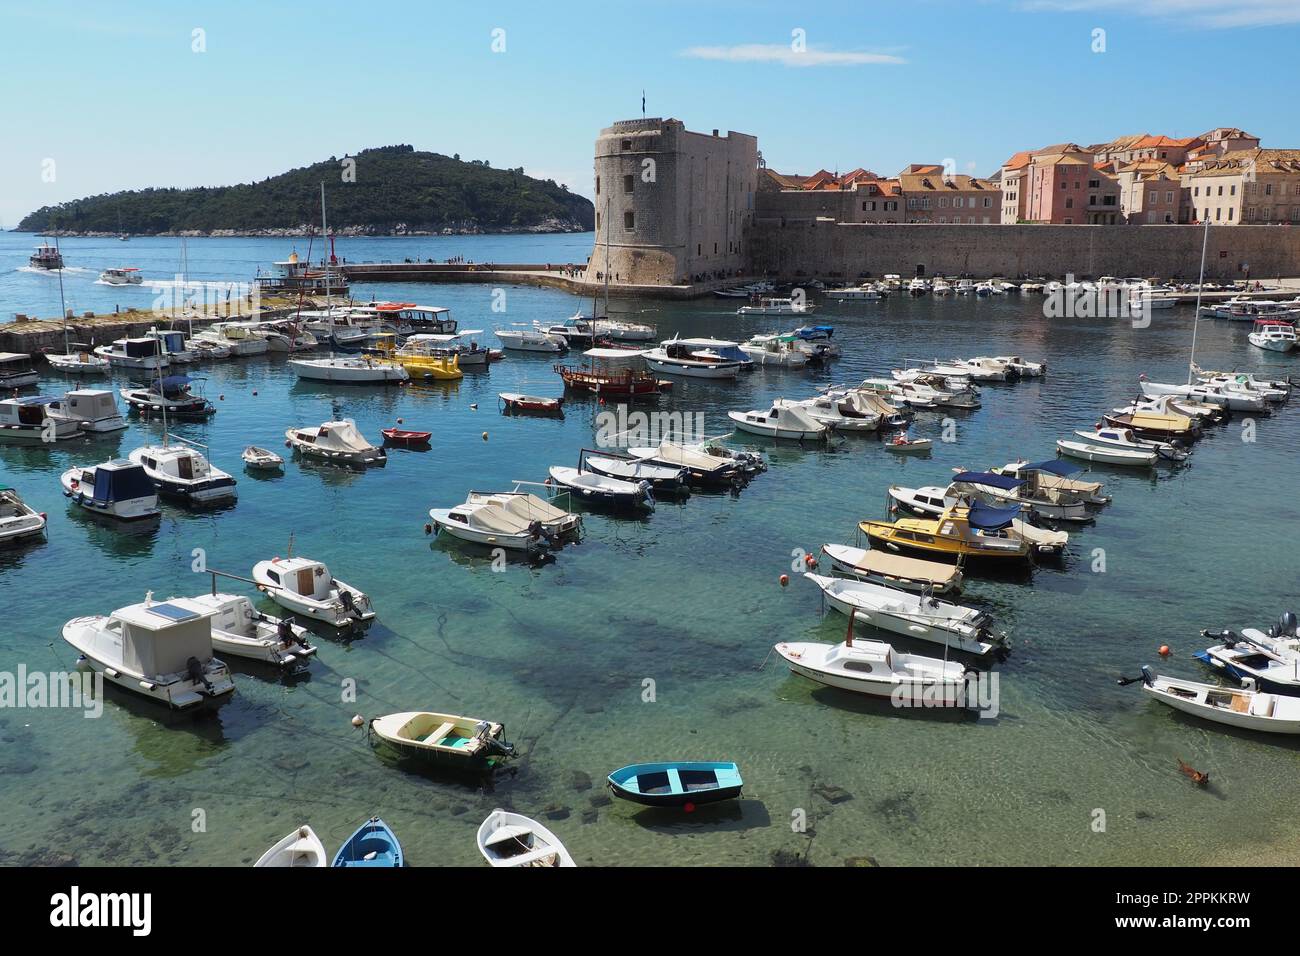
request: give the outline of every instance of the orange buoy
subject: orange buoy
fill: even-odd
[[[1171,651],[1168,645],[1161,645],[1157,652],[1163,657],[1167,657],[1170,655]]]
[[[789,578],[787,574],[782,574],[779,578],[779,582],[782,587],[786,587],[789,582]]]

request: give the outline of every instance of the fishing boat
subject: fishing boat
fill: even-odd
[[[282,468],[284,464],[284,458],[276,453],[262,447],[250,445],[245,448],[241,454],[241,458],[248,468],[260,470],[277,470]]]
[[[624,341],[629,342],[645,342],[654,341],[656,334],[656,328],[650,325],[606,318],[600,318],[597,322],[597,328],[598,336],[614,342]]]
[[[211,635],[211,611],[182,597],[158,604],[149,592],[143,602],[119,608],[110,615],[80,616],[65,623],[63,637],[95,672],[102,673],[107,680],[127,690],[181,711],[219,701],[235,691],[227,666],[214,656]]]
[[[333,858],[332,867],[402,867],[404,863],[403,851],[396,835],[386,823],[376,816],[361,825],[344,843]]]
[[[549,415],[562,414],[563,396],[557,397],[536,396],[512,392],[497,393],[504,412],[511,413],[529,413]]]
[[[1169,442],[1175,439],[1186,441],[1194,440],[1200,436],[1200,427],[1184,414],[1168,414],[1139,409],[1135,406],[1127,406],[1104,413],[1103,418],[1106,423],[1117,428],[1125,428],[1142,437]]]
[[[1228,726],[1267,733],[1300,734],[1300,697],[1276,694],[1255,690],[1252,686],[1238,689],[1154,675],[1148,666],[1142,665],[1141,672],[1142,689],[1153,699],[1182,712]]]
[[[838,343],[833,341],[834,327],[829,325],[817,325],[813,326],[803,325],[786,334],[795,336],[796,346],[808,356],[811,363],[841,357],[841,349]]]
[[[1284,380],[1269,380],[1256,377],[1253,372],[1235,372],[1207,371],[1193,365],[1192,370],[1197,380],[1209,383],[1233,383],[1259,392],[1270,402],[1285,402],[1291,393],[1292,385],[1289,377]]]
[[[304,456],[338,464],[360,467],[383,466],[388,461],[384,447],[372,445],[359,431],[351,418],[339,421],[325,422],[318,426],[306,426],[291,428],[285,432],[287,446]]]
[[[537,522],[548,533],[554,536],[574,534],[580,530],[582,521],[581,515],[564,510],[536,495],[520,490],[521,484],[517,483],[514,490],[507,492],[486,492],[472,491],[467,495],[466,504],[472,505],[488,503],[496,505],[508,512],[530,523]]]
[[[935,280],[932,286],[932,293],[936,296],[946,296],[952,294],[954,290],[953,285],[944,279],[940,278]]]
[[[168,360],[162,349],[162,343],[154,337],[143,336],[116,340],[110,345],[96,347],[94,351],[96,355],[108,361],[111,366],[135,370],[157,370],[167,366]]]
[[[941,594],[959,592],[963,579],[962,570],[956,565],[913,558],[887,552],[827,543],[820,550],[831,560],[834,570],[859,580],[903,590]]]
[[[567,342],[558,335],[552,335],[534,328],[515,328],[509,329],[497,328],[494,333],[504,349],[514,351],[553,353],[564,352],[568,347]]]
[[[57,246],[46,243],[42,243],[36,247],[36,251],[29,257],[29,265],[33,268],[44,270],[62,270],[64,266],[64,260]]]
[[[190,504],[209,504],[236,498],[236,481],[231,475],[213,466],[201,452],[187,445],[173,445],[165,443],[157,446],[144,446],[129,453],[128,460],[142,467],[161,495],[178,499]]]
[[[773,406],[785,406],[797,409],[813,421],[818,422],[837,432],[874,432],[879,429],[882,419],[880,412],[871,410],[863,411],[846,397],[823,394],[810,399],[798,401],[777,399]]]
[[[767,411],[757,410],[743,412],[729,411],[727,416],[740,430],[776,439],[805,440],[824,440],[831,430],[826,423],[814,418],[804,409],[792,404],[777,401]]]
[[[901,518],[895,521],[863,520],[858,526],[875,547],[920,554],[926,557],[985,562],[1002,565],[1023,563],[1029,560],[1034,548],[1022,536],[1009,531],[1012,521],[1020,516],[1021,507],[995,508],[978,501],[947,506],[938,518]]]
[[[428,431],[410,430],[393,427],[381,429],[385,443],[403,447],[414,448],[426,447],[430,444],[432,433]]]
[[[56,370],[67,374],[82,375],[102,375],[109,374],[111,367],[109,360],[95,354],[91,346],[67,342],[64,353],[44,353],[46,361]]]
[[[1074,477],[1082,472],[1081,466],[1058,459],[1048,459],[1034,464],[1021,459],[999,467],[990,468],[990,472],[1015,478],[1029,477],[1038,488],[1055,490],[1093,506],[1110,505],[1112,498],[1102,493],[1103,483]]]
[[[112,391],[97,389],[77,389],[65,392],[62,398],[51,401],[47,407],[48,414],[51,419],[73,423],[84,433],[92,435],[124,430],[128,426],[117,405]]]
[[[1139,384],[1143,395],[1149,399],[1171,396],[1187,398],[1235,411],[1246,411],[1259,412],[1264,410],[1265,402],[1262,396],[1251,394],[1248,390],[1231,385],[1217,385],[1201,383],[1180,385],[1151,382],[1142,377]]]
[[[739,345],[739,349],[759,365],[792,368],[805,367],[809,361],[809,355],[797,346],[797,338],[790,334],[757,334],[748,341]]]
[[[957,470],[952,482],[956,490],[972,495],[990,504],[1027,506],[1032,513],[1044,518],[1062,521],[1089,521],[1094,518],[1084,501],[1051,483],[1038,480],[1041,472],[1027,470],[1016,476],[986,472],[973,472]]]
[[[878,415],[881,428],[905,429],[913,417],[910,410],[892,404],[886,397],[874,389],[859,385],[854,387],[840,386],[825,387],[818,389],[826,396],[837,400],[840,404],[842,414],[850,414],[844,408],[864,416]]]
[[[143,280],[140,270],[136,267],[115,267],[108,268],[101,272],[98,278],[99,283],[109,285],[118,286],[141,285]]]
[[[947,363],[935,362],[930,371],[943,374],[939,369],[951,369],[975,382],[1017,382],[1021,377],[1019,371],[1014,367],[998,360],[986,357],[977,357],[969,359],[954,359]]]
[[[935,486],[924,486],[917,488],[890,485],[888,492],[891,501],[912,513],[924,516],[941,516],[951,508],[958,506],[969,506],[980,503],[977,498],[972,498],[967,491],[951,486],[946,489]],[[1069,541],[1069,533],[1039,527],[1023,516],[1012,516],[1000,530],[1009,538],[1023,540],[1035,554],[1046,556],[1059,556],[1064,553]]]
[[[342,295],[348,292],[349,281],[333,262],[322,259],[319,265],[314,265],[307,259],[300,259],[295,249],[288,259],[273,263],[276,271],[270,275],[259,274],[254,280],[256,289],[265,296]]]
[[[931,289],[931,283],[920,277],[911,279],[907,286],[907,291],[910,296],[919,297],[928,293]],[[960,285],[957,290],[959,292],[963,291]]]
[[[156,384],[136,385],[120,389],[119,393],[131,410],[144,414],[162,414],[173,420],[203,420],[216,413],[215,405],[203,396],[192,394],[192,383],[196,380],[184,375],[173,375],[161,378]]]
[[[727,762],[673,761],[672,762],[635,764],[618,769],[608,775],[607,782],[614,796],[640,804],[657,807],[680,807],[718,802],[739,797],[744,783],[736,763]]]
[[[649,481],[632,482],[608,477],[589,471],[561,466],[550,466],[549,471],[550,479],[556,486],[566,489],[581,501],[637,511],[654,511],[655,503],[652,487]]]
[[[291,353],[315,350],[321,344],[313,333],[289,319],[279,320],[251,322],[245,324],[252,334],[267,340],[269,353]]]
[[[821,294],[826,298],[841,301],[881,300],[885,294],[873,284],[862,284],[854,286],[848,286],[824,290]]]
[[[0,389],[7,390],[16,389],[37,384],[39,380],[39,373],[33,364],[31,356],[27,354],[0,352]]]
[[[256,563],[251,574],[259,589],[282,607],[297,614],[341,628],[373,619],[376,615],[366,593],[332,577],[325,563],[304,557],[276,558]]]
[[[1097,445],[1069,440],[1057,440],[1056,445],[1060,452],[1071,457],[1093,462],[1115,465],[1128,465],[1146,467],[1154,465],[1159,457],[1154,450],[1127,449],[1111,445]]]
[[[1084,440],[1084,444],[1095,446],[1105,446],[1123,450],[1154,452],[1161,460],[1176,461],[1183,461],[1189,456],[1190,452],[1179,443],[1175,443],[1138,438],[1130,429],[1118,428],[1096,427],[1091,431],[1077,430],[1073,433]]]
[[[125,521],[130,521],[157,518],[160,514],[156,487],[142,466],[126,460],[112,460],[99,465],[74,467],[64,472],[61,477],[64,495],[86,510],[94,514]]]
[[[1196,658],[1242,681],[1253,680],[1258,689],[1287,694],[1300,694],[1300,635],[1295,614],[1287,611],[1267,633],[1251,628],[1243,629],[1240,634],[1230,630],[1202,630],[1201,636],[1216,642],[1213,646],[1193,654]]]
[[[43,534],[47,523],[46,514],[37,512],[24,502],[15,488],[0,488],[0,547]]]
[[[569,349],[583,349],[595,347],[601,339],[597,331],[596,322],[579,314],[569,318],[563,322],[550,324],[536,321],[533,327],[540,333],[562,339]]]
[[[276,843],[262,855],[254,865],[256,867],[286,867],[323,868],[327,866],[327,853],[322,842],[310,826],[303,825]]]
[[[287,363],[299,377],[308,380],[350,384],[382,384],[403,383],[409,381],[411,376],[402,365],[367,356],[336,356],[322,359],[292,359]]]
[[[773,649],[786,663],[792,672],[822,685],[874,697],[908,701],[924,700],[959,706],[967,701],[968,670],[963,663],[899,652],[888,643],[871,640],[853,640],[851,630],[845,641],[837,645],[806,642],[785,642],[776,644]]]
[[[659,378],[640,368],[633,368],[629,363],[642,357],[641,351],[618,348],[592,348],[583,353],[583,357],[589,359],[589,365],[555,365],[553,370],[561,376],[566,388],[606,398],[625,399],[656,396],[671,388],[671,381]]]
[[[857,622],[916,639],[934,642],[967,653],[983,656],[1000,649],[1005,643],[1004,636],[993,631],[990,619],[983,611],[943,601],[925,593],[917,594],[861,580],[831,577],[805,571],[803,576],[820,588],[829,606],[846,615],[852,614]]]
[[[740,370],[752,367],[753,361],[740,350],[736,342],[707,338],[696,338],[684,339],[677,337],[661,343],[658,347],[642,353],[643,360],[650,371],[664,374],[717,379],[735,379]]]
[[[301,669],[318,649],[309,641],[307,629],[285,618],[277,618],[257,611],[250,600],[244,596],[215,592],[200,595],[186,600],[209,611],[212,616],[212,640],[214,652],[220,655],[255,660],[288,670]]]
[[[372,303],[366,307],[354,311],[365,314],[372,309],[377,314],[384,329],[403,336],[436,334],[453,335],[457,333],[458,324],[447,307],[419,305],[412,303],[384,303]]]
[[[78,422],[49,415],[49,407],[59,400],[50,397],[29,396],[0,399],[0,443],[48,444],[81,436],[82,432]]]
[[[910,439],[906,431],[899,431],[884,443],[887,450],[896,454],[927,454],[931,452],[933,445],[932,439],[926,438]]]
[[[628,456],[582,449],[579,465],[584,469],[606,477],[634,483],[648,481],[656,494],[674,494],[689,493],[690,474],[686,467],[654,464]]]
[[[374,718],[369,723],[369,731],[377,738],[403,754],[451,767],[469,770],[484,770],[497,766],[515,754],[515,747],[503,739],[504,727],[501,723],[470,717],[431,712],[402,712]]]
[[[466,502],[449,509],[430,509],[428,513],[433,525],[439,532],[444,531],[459,539],[494,548],[499,547],[531,553],[548,549],[558,543],[556,536],[548,532],[540,520],[522,515],[510,509],[505,503],[488,500]]]
[[[480,852],[490,865],[497,867],[573,867],[577,865],[557,837],[541,824],[522,815],[496,808],[477,829],[476,840]]]
[[[395,357],[402,358],[410,356],[435,358],[448,362],[454,357],[457,370],[462,371],[467,368],[486,369],[491,362],[503,358],[503,352],[481,346],[475,336],[482,335],[484,330],[464,330],[458,333],[446,334],[425,333],[408,336],[396,352]],[[408,372],[415,374],[414,370],[408,365]]]
[[[633,458],[655,464],[687,468],[692,485],[708,487],[723,487],[741,485],[752,475],[748,461],[707,452],[687,444],[665,440],[657,446],[631,446],[626,451]]]

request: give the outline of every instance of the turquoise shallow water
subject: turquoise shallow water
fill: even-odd
[[[1294,465],[1300,415],[1289,407],[1258,423],[1258,441],[1243,443],[1240,422],[1211,432],[1185,469],[1152,477],[1099,469],[1115,500],[1094,526],[1077,531],[1064,568],[1041,567],[1030,584],[970,579],[964,601],[987,607],[1010,633],[1014,652],[1000,668],[1001,716],[993,721],[957,721],[900,713],[817,688],[764,659],[776,640],[841,640],[843,617],[821,617],[817,589],[801,579],[779,588],[792,549],[852,539],[856,520],[883,514],[886,485],[940,483],[954,466],[982,467],[1052,454],[1053,442],[1133,394],[1139,373],[1170,381],[1185,373],[1191,310],[1158,311],[1149,330],[1097,320],[1043,320],[1038,299],[929,301],[894,297],[886,302],[824,306],[817,319],[835,324],[846,357],[826,372],[757,371],[733,385],[683,381],[660,408],[704,413],[711,431],[724,432],[725,413],[935,356],[1016,353],[1051,363],[1047,379],[985,390],[983,409],[959,416],[959,440],[927,460],[890,457],[872,440],[852,439],[826,449],[738,441],[769,453],[771,468],[738,495],[697,495],[638,521],[589,515],[583,540],[540,568],[517,563],[495,574],[488,560],[423,534],[427,510],[518,479],[538,480],[593,442],[597,406],[574,401],[563,421],[499,416],[498,390],[559,391],[548,358],[516,355],[455,385],[325,390],[296,382],[280,357],[256,358],[211,367],[205,391],[221,409],[209,424],[178,426],[239,479],[239,504],[216,514],[169,508],[156,532],[128,534],[88,522],[59,495],[58,474],[70,464],[103,460],[157,438],[159,426],[137,423],[116,437],[41,448],[0,447],[0,479],[51,516],[48,542],[0,554],[0,670],[70,668],[75,657],[59,637],[63,621],[156,596],[200,593],[208,582],[190,570],[192,548],[205,548],[210,566],[240,574],[294,544],[373,596],[379,620],[361,640],[324,639],[310,678],[290,685],[236,664],[238,693],[210,719],[165,724],[156,710],[112,693],[98,721],[65,711],[0,711],[0,850],[10,863],[48,845],[84,863],[243,864],[305,820],[335,849],[363,818],[378,812],[396,829],[414,865],[477,864],[473,830],[495,805],[546,818],[581,864],[759,864],[801,858],[824,866],[867,855],[884,864],[1189,864],[1258,845],[1257,860],[1298,835],[1287,795],[1299,761],[1295,745],[1217,731],[1173,715],[1113,681],[1171,644],[1163,671],[1196,678],[1199,628],[1266,624],[1296,602]],[[492,787],[413,772],[372,752],[349,719],[423,707],[500,719],[524,755]],[[276,445],[285,427],[328,419],[333,397],[369,437],[398,418],[436,434],[429,453],[394,451],[388,468],[357,474],[291,463],[282,478],[253,478],[237,466],[244,444]],[[623,763],[674,757],[738,760],[747,784],[740,805],[679,815],[604,802],[601,778]],[[356,240],[338,251],[352,259],[414,256],[582,261],[590,236]],[[464,328],[571,315],[576,301],[556,291],[509,287],[506,316],[492,313],[489,287],[380,285],[357,292],[450,306]],[[92,285],[99,268],[131,263],[156,276],[175,272],[176,241],[67,240],[70,305],[104,312],[132,293]],[[779,319],[739,319],[719,300],[677,304],[627,300],[613,304],[662,330],[740,337],[779,326]],[[288,251],[283,240],[190,240],[191,275],[238,280]],[[22,271],[31,237],[0,236],[0,308],[54,315],[49,278]],[[1204,321],[1197,350],[1202,365],[1291,372],[1290,361],[1249,348],[1243,328]],[[1178,758],[1212,772],[1213,788],[1201,792],[1176,772]],[[937,417],[921,415],[915,433],[938,437]],[[1106,573],[1090,571],[1093,548],[1105,549]],[[358,684],[356,703],[341,699],[347,678]],[[1094,810],[1106,812],[1106,832],[1092,832]],[[810,821],[806,833],[791,828],[798,810]]]

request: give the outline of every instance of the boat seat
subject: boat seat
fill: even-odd
[[[435,744],[450,734],[454,729],[454,723],[450,722],[445,722],[434,731],[419,739],[423,742]]]
[[[1232,698],[1231,711],[1238,713],[1248,713],[1250,706],[1250,700],[1245,694],[1234,694]]]
[[[1275,700],[1274,694],[1255,694],[1250,710],[1251,716],[1270,717],[1273,715]]]

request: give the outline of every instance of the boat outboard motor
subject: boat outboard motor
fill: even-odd
[[[340,601],[345,611],[359,621],[362,616],[360,611],[356,607],[354,599],[351,592],[347,590],[340,590]]]
[[[186,668],[187,676],[192,680],[203,685],[206,691],[210,692],[214,689],[210,681],[205,677],[203,664],[197,658],[192,656],[186,661]]]
[[[649,508],[653,510],[655,503],[651,482],[645,480],[641,480],[636,484],[643,500]]]
[[[1297,617],[1294,612],[1286,611],[1280,617],[1278,623],[1273,630],[1273,636],[1281,638],[1287,638],[1300,636],[1300,632],[1297,629]]]
[[[480,741],[486,750],[506,756],[513,756],[516,748],[511,744],[492,737],[490,732],[491,724],[485,720],[481,720],[476,725],[476,739]]]
[[[1148,686],[1154,686],[1154,676],[1149,665],[1143,664],[1140,668],[1142,682]]]
[[[277,636],[282,643],[288,645],[296,644],[305,648],[308,644],[306,638],[295,633],[292,623],[287,618],[281,619],[277,627]]]
[[[557,545],[558,536],[547,530],[540,520],[532,520],[528,526],[528,531],[534,543],[539,542],[547,548],[553,548]]]

